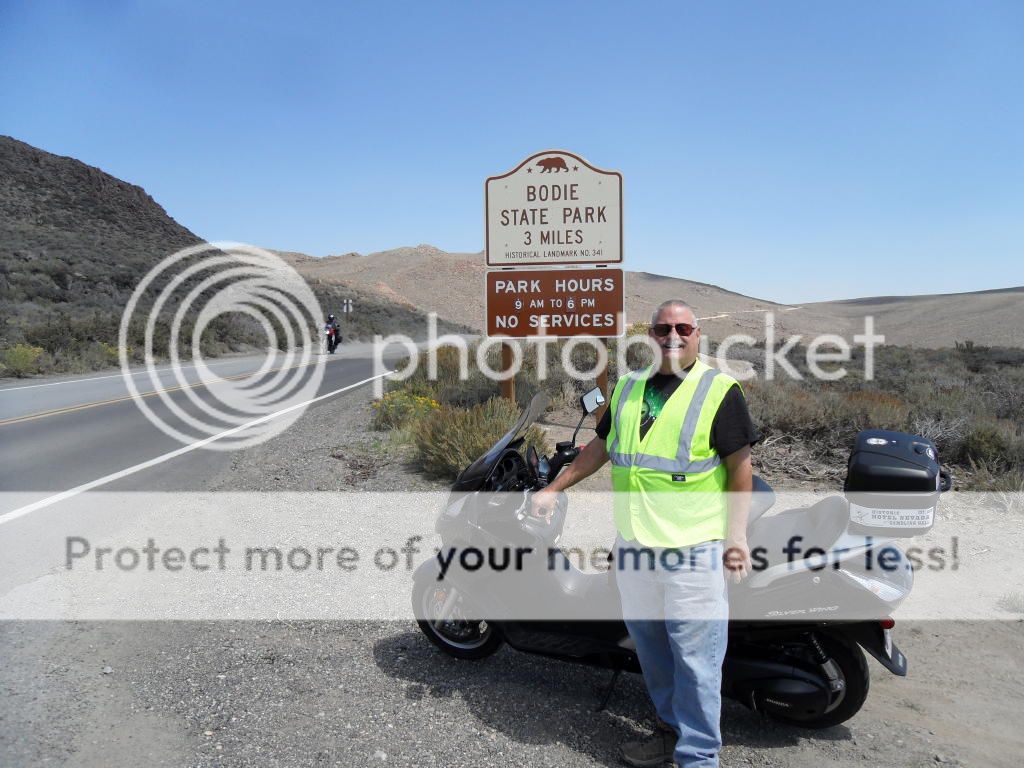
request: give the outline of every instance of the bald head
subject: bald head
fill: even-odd
[[[687,310],[693,319],[691,324],[696,324],[696,318],[692,308],[689,304],[684,301],[676,299],[672,299],[663,302],[656,308],[652,314],[651,323],[653,325],[659,321],[659,315],[665,310],[674,309]]]

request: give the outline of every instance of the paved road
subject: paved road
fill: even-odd
[[[179,449],[183,445],[150,422],[131,398],[122,377],[117,374],[9,386],[0,390],[0,489],[9,492],[56,493],[99,479]],[[218,472],[229,458],[225,452],[199,449],[103,486],[110,490],[204,490],[204,481]],[[372,362],[363,349],[347,350],[328,360],[316,397],[348,387],[372,376]],[[201,409],[188,395],[194,394],[207,403],[213,398],[209,390],[199,385],[188,392],[178,386],[171,371],[164,371],[159,378],[171,400],[191,416],[200,417]],[[257,370],[263,359],[246,357],[217,362],[216,372],[223,377],[237,377]],[[158,416],[175,426],[184,427],[160,397],[150,396],[146,401]],[[141,393],[154,394],[155,386],[144,373],[136,377]],[[198,373],[190,366],[182,370],[190,385],[198,381]],[[10,499],[5,509],[0,505],[0,516],[10,509]]]

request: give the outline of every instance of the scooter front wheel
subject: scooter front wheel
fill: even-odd
[[[429,579],[420,579],[414,585],[412,601],[418,625],[427,638],[444,652],[456,658],[474,660],[492,655],[502,644],[502,639],[492,626],[485,621],[465,618],[463,598],[458,594],[453,594],[451,586],[438,584]]]

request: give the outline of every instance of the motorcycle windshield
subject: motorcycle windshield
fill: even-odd
[[[464,470],[459,476],[453,486],[453,490],[476,490],[484,481],[504,451],[512,442],[529,428],[544,412],[547,406],[549,398],[543,391],[539,391],[532,399],[528,406],[522,413],[513,427],[506,433],[480,457]]]

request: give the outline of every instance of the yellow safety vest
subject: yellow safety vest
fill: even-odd
[[[726,537],[728,516],[726,468],[710,445],[712,422],[726,394],[738,381],[698,360],[665,404],[661,413],[642,439],[639,435],[644,386],[653,368],[623,376],[617,383],[610,402],[612,417],[607,447],[612,464],[615,524],[623,539],[654,547],[685,547]]]

